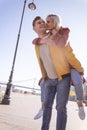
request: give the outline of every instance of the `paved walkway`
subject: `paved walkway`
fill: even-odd
[[[11,96],[11,104],[9,105],[0,105],[0,130],[40,130],[41,126],[42,118],[41,118],[37,120],[32,119],[38,110],[40,106],[40,96],[32,95],[22,94],[16,93],[12,93]],[[83,120],[83,121],[79,119],[78,114],[77,107],[76,103],[72,102],[69,102],[67,108],[68,106],[68,119],[67,126],[66,130],[87,130],[87,116],[85,120]],[[56,117],[55,103],[54,102],[53,113],[50,128],[50,130],[56,130],[55,125],[56,119],[55,121]],[[87,107],[85,107],[85,110],[87,114]]]

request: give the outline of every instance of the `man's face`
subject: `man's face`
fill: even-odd
[[[47,29],[45,21],[42,19],[40,19],[36,21],[34,27],[33,28],[35,32],[39,34],[42,33],[46,32]]]
[[[47,29],[50,30],[54,29],[55,25],[54,21],[52,17],[47,17],[46,20]]]

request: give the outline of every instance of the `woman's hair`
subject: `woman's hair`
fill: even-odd
[[[61,26],[61,20],[60,16],[58,16],[54,14],[50,14],[46,17],[48,18],[49,17],[53,18],[56,28],[59,29]]]

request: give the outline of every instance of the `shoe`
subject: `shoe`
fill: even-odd
[[[79,109],[78,114],[80,119],[83,120],[85,119],[85,114],[84,107],[79,107]]]
[[[44,110],[40,109],[34,118],[34,120],[36,120],[40,118],[42,115],[43,117],[43,111]]]

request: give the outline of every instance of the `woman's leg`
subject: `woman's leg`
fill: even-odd
[[[82,80],[81,76],[78,71],[74,70],[76,69],[71,69],[71,81],[73,82],[75,89],[77,100],[77,104],[79,108],[79,115],[80,119],[84,120],[83,119],[85,118],[85,114],[83,106],[83,93]]]

